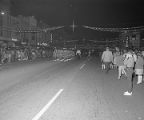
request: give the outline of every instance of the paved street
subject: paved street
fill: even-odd
[[[40,60],[33,62],[16,63],[7,65],[1,66],[0,73],[0,120],[144,120],[144,103],[143,105],[144,97],[144,84],[136,85],[136,79],[134,82],[134,91],[132,96],[123,96],[123,92],[127,91],[127,82],[124,77],[120,80],[117,80],[117,70],[112,70],[107,74],[101,70],[101,64],[99,58],[84,58],[80,60],[75,59],[67,61],[54,61]]]

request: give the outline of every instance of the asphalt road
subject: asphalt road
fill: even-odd
[[[112,70],[107,74],[101,70],[101,66],[99,58],[92,58],[88,59],[86,58],[80,60],[58,61],[50,60],[52,61],[45,60],[41,60],[33,62],[16,63],[7,65],[1,66],[0,75],[0,120],[144,120],[144,84],[136,85],[136,79],[134,82],[134,90],[132,96],[124,96],[123,94],[127,89],[127,82],[124,77],[120,80],[117,80],[117,70]]]

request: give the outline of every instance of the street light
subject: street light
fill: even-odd
[[[5,14],[5,12],[1,10],[0,11],[0,28],[1,26],[0,32],[0,36],[3,36],[3,17]]]
[[[3,11],[0,12],[2,16],[3,15],[6,13]]]

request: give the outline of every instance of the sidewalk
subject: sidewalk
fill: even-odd
[[[32,64],[37,62],[44,61],[51,61],[55,59],[53,58],[38,58],[34,60],[29,60],[19,61],[7,63],[4,64],[0,64],[0,70],[11,66],[18,65]]]

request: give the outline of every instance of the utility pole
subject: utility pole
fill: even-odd
[[[72,25],[69,26],[72,27],[72,31],[74,32],[75,31],[75,27],[77,27],[77,25],[75,25],[74,19]]]

